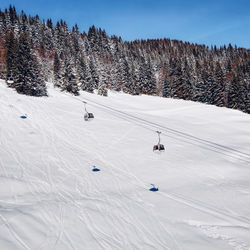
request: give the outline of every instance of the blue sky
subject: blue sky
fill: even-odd
[[[166,38],[182,40],[201,44],[212,45],[236,44],[239,47],[250,48],[250,0],[208,0],[204,1],[190,0],[121,0],[61,0],[57,1],[51,0],[1,0],[0,8],[3,10],[11,4],[15,6],[19,13],[22,9],[28,15],[34,15],[38,14],[41,19],[45,19],[52,18],[54,23],[58,20],[62,19],[66,21],[71,28],[77,22],[81,32],[88,31],[89,27],[93,25],[105,29],[108,34],[120,36],[125,40]]]

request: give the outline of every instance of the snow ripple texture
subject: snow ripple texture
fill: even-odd
[[[194,250],[221,249],[250,250],[250,116],[241,112],[187,101],[148,96],[130,96],[122,93],[110,92],[108,98],[83,92],[77,98],[49,86],[49,97],[38,98],[19,95],[13,90],[6,87],[4,80],[0,82],[0,249],[32,249],[41,250],[56,249],[60,250],[67,249],[190,249]],[[156,130],[162,131],[161,141],[165,146],[165,152],[156,154],[151,150],[158,140]],[[88,111],[94,113],[95,119],[90,122],[85,122],[83,100],[87,102]],[[151,182],[160,188],[158,192],[149,192]],[[93,166],[100,168],[101,172],[92,172]],[[21,119],[22,114],[28,118]]]

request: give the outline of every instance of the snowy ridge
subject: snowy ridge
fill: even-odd
[[[203,249],[250,249],[250,185],[249,181],[250,173],[250,116],[241,112],[191,102],[148,96],[132,96],[120,93],[110,92],[108,98],[83,92],[77,97],[49,87],[49,97],[38,98],[19,95],[0,81],[0,180],[0,249]],[[162,131],[162,142],[165,146],[166,152],[156,154],[152,152],[153,145],[157,143],[156,129]],[[85,122],[83,100],[87,102],[88,111],[94,113],[95,119],[90,122]],[[149,192],[151,182],[160,188],[158,192]],[[93,165],[99,168],[99,172],[92,172]],[[19,116],[27,114],[27,118],[22,120]]]

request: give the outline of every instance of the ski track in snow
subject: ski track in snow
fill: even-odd
[[[243,182],[245,176],[250,177],[249,156],[242,147],[237,149],[232,146],[215,142],[216,134],[213,141],[162,125],[167,120],[152,121],[153,117],[144,116],[143,110],[136,109],[136,100],[124,94],[115,94],[105,98],[82,92],[81,97],[74,97],[50,88],[50,98],[36,98],[21,96],[4,86],[0,86],[1,96],[0,105],[2,111],[0,137],[0,178],[4,183],[0,192],[0,243],[0,249],[172,249],[225,249],[250,250],[250,215],[243,205],[250,206],[250,185]],[[162,130],[164,135],[163,141],[167,137],[166,153],[157,155],[151,149],[157,138],[153,132],[157,129]],[[95,114],[95,119],[91,122],[84,122],[83,117],[83,106],[80,100],[86,100]],[[197,155],[199,159],[190,159],[191,163],[184,166],[179,155],[184,149],[189,151],[183,155],[187,158]],[[236,205],[227,198],[229,194],[228,187],[235,195],[240,205]],[[134,105],[135,110],[131,115],[125,110],[127,99],[131,101],[130,105]],[[151,182],[160,187],[157,193],[148,192]],[[200,164],[208,153],[208,160],[200,170],[195,165]],[[145,100],[145,111],[152,97],[141,97],[141,101]],[[102,171],[95,173],[91,171],[94,164]],[[28,118],[24,120],[20,119],[21,114],[27,114]],[[160,98],[154,97],[156,101],[163,103]],[[191,188],[191,194],[186,192],[186,188]],[[201,153],[194,152],[198,147]],[[250,118],[244,119],[250,124]],[[173,105],[169,100],[169,108]],[[185,144],[190,144],[190,150]],[[239,170],[239,175],[234,174]]]

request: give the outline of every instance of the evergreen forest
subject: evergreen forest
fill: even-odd
[[[106,95],[108,89],[136,95],[144,94],[195,101],[240,110],[250,114],[250,50],[229,44],[221,47],[201,45],[176,40],[166,39],[123,41],[121,37],[107,35],[105,30],[93,26],[86,32],[81,33],[77,25],[71,28],[62,20],[54,24],[51,19],[41,20],[39,16],[31,17],[22,12],[18,14],[14,6],[10,6],[9,9],[0,10],[0,78],[5,79],[14,78],[11,82],[7,83],[9,87],[15,88],[18,93],[35,96],[47,96],[46,82],[53,82],[54,86],[78,96],[80,90],[91,92],[98,89],[99,94]]]

